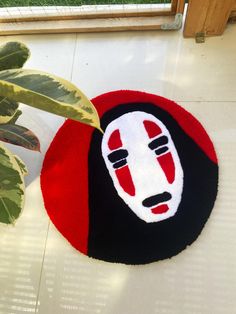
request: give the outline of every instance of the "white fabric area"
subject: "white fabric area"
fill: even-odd
[[[123,115],[110,123],[106,129],[102,142],[102,153],[108,170],[118,194],[135,214],[141,219],[149,223],[161,221],[173,216],[176,212],[181,199],[183,188],[183,170],[175,146],[168,130],[162,122],[152,115],[144,112],[139,112],[135,111]],[[107,157],[112,151],[109,149],[108,142],[111,135],[115,130],[119,130],[122,143],[122,149],[126,149],[128,152],[127,162],[135,189],[135,195],[132,196],[125,192],[119,182],[112,164]],[[172,184],[169,183],[161,166],[158,162],[154,151],[149,148],[148,144],[160,136],[165,136],[169,139],[167,144],[168,150],[165,154],[171,152],[175,167],[175,178]],[[171,194],[171,199],[165,203],[169,208],[168,212],[156,214],[151,211],[152,207],[148,208],[142,205],[144,199],[167,192]],[[153,138],[149,138],[144,126],[144,121],[153,121],[162,131],[162,133]]]

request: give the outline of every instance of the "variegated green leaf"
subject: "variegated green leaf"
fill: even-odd
[[[30,55],[30,51],[29,50],[23,43],[17,42],[9,42],[4,45],[0,47],[0,71],[8,69],[14,69],[23,67],[24,63],[26,62]]]
[[[22,113],[22,111],[18,109],[13,116],[7,123],[11,124],[15,124],[15,123],[21,115]]]
[[[24,185],[23,176],[21,172],[20,168],[15,158],[10,151],[6,148],[0,143],[0,222],[6,224],[14,224],[15,221],[19,216],[22,210],[24,203]]]
[[[0,124],[8,123],[13,117],[15,114],[18,108],[18,103],[14,101],[10,101],[8,98],[4,97],[0,97]]]
[[[0,140],[5,142],[24,147],[31,150],[40,151],[40,144],[38,139],[34,133],[26,128],[22,126],[14,124],[2,124],[4,125],[0,125]]]
[[[59,115],[68,118],[88,124],[97,128],[100,130],[100,121],[96,109],[87,97],[73,84],[63,79],[47,73],[31,70],[17,69],[19,70],[8,70],[0,72],[0,96],[3,96],[15,101],[24,103],[33,107]]]
[[[23,176],[27,175],[28,173],[28,172],[27,168],[25,164],[18,156],[14,155],[14,157],[20,169]]]

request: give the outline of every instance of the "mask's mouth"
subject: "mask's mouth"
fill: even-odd
[[[170,193],[168,192],[162,192],[164,193],[157,194],[147,198],[144,200],[143,200],[142,204],[144,207],[148,207],[148,208],[159,204],[162,203],[169,201],[172,197]]]
[[[161,214],[166,213],[169,209],[168,205],[167,204],[164,204],[157,206],[151,209],[152,213],[155,214]]]
[[[166,204],[162,204],[168,201],[172,198],[171,194],[168,192],[162,192],[164,193],[157,194],[147,198],[142,202],[142,205],[145,207],[150,208],[153,214],[162,214],[168,211],[169,209],[168,205]]]

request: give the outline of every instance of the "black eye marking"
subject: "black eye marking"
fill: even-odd
[[[109,161],[113,163],[113,168],[116,169],[117,169],[127,164],[127,162],[126,158],[128,155],[128,151],[124,149],[119,149],[109,154],[108,157]]]
[[[148,145],[149,148],[153,150],[159,147],[159,146],[166,145],[168,142],[168,140],[167,136],[162,136],[154,140],[150,143]]]
[[[168,148],[169,147],[165,146],[160,148],[156,150],[155,149],[155,154],[158,155],[160,155],[166,152],[167,150],[168,152]]]
[[[113,164],[113,168],[115,168],[116,169],[121,167],[127,164],[127,160],[125,159],[122,160],[117,162]]]
[[[122,159],[126,158],[128,155],[128,151],[124,149],[121,149],[117,150],[109,154],[108,157],[109,161],[113,163],[121,160]]]

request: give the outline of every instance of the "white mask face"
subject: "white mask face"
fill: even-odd
[[[183,170],[176,149],[169,132],[163,123],[154,116],[144,112],[135,111],[125,114],[114,120],[107,126],[102,142],[102,153],[106,166],[113,181],[116,190],[118,194],[134,213],[141,219],[148,223],[161,221],[174,216],[180,203],[183,189]]]

